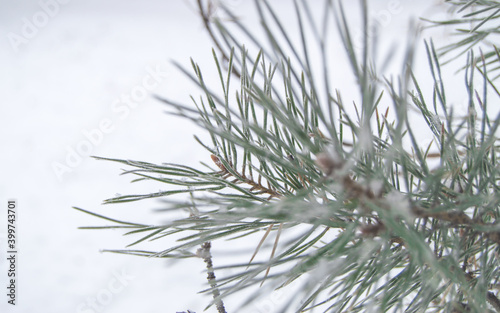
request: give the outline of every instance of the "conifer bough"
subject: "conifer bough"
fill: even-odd
[[[198,5],[201,18],[214,44],[213,55],[220,85],[209,84],[198,64],[192,61],[192,71],[179,67],[201,90],[202,96],[192,96],[190,105],[159,97],[169,108],[169,113],[191,121],[208,134],[210,143],[194,137],[208,152],[201,159],[203,168],[169,163],[158,164],[121,159],[97,158],[121,163],[131,168],[124,173],[137,177],[135,181],[152,180],[169,186],[168,190],[149,194],[121,196],[110,199],[104,203],[120,203],[160,197],[168,204],[166,210],[186,210],[186,217],[157,225],[146,225],[118,220],[77,208],[82,211],[110,221],[116,225],[81,228],[130,228],[125,234],[143,234],[131,246],[169,236],[180,236],[178,245],[160,251],[114,250],[110,252],[161,258],[200,257],[207,265],[208,292],[218,312],[226,312],[223,300],[247,289],[248,300],[242,302],[243,307],[257,303],[268,288],[285,288],[287,300],[273,312],[300,312],[312,309],[323,312],[500,312],[500,303],[497,294],[500,287],[499,148],[496,134],[500,121],[497,105],[500,94],[496,85],[500,60],[498,49],[487,39],[498,33],[499,1],[454,1],[446,4],[454,12],[450,20],[424,22],[431,26],[456,26],[457,41],[437,49],[431,39],[423,41],[429,65],[427,73],[413,71],[413,56],[420,38],[409,32],[404,63],[398,78],[394,80],[380,74],[374,52],[377,48],[372,37],[367,1],[361,1],[362,25],[350,25],[343,6],[347,1],[323,1],[320,15],[312,11],[312,1],[292,1],[299,33],[290,33],[271,4],[263,0],[254,1],[264,35],[258,36],[225,7],[199,0]],[[247,263],[214,268],[210,247],[221,241],[259,234],[260,239]],[[333,58],[332,48],[338,49],[339,44],[330,42],[338,33],[359,92],[345,100],[341,90],[335,90],[329,65],[341,61]],[[464,84],[451,90],[462,89],[467,99],[467,114],[462,117],[456,115],[448,99],[442,71],[455,71],[451,65],[440,67],[453,59],[463,61]],[[364,36],[360,50],[353,42],[353,27],[361,27]],[[432,141],[423,147],[414,130],[416,124],[419,134],[427,132]],[[254,261],[259,254],[268,255],[269,261]],[[185,201],[172,195],[186,195]]]

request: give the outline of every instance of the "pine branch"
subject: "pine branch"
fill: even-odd
[[[369,37],[370,21],[367,1],[361,1],[363,38],[360,48],[355,45],[355,33],[342,2],[325,1],[323,18],[315,18],[307,1],[294,1],[299,41],[295,41],[271,4],[264,0],[256,0],[256,8],[267,42],[255,35],[226,8],[222,8],[230,23],[214,18],[214,3],[198,0],[199,14],[214,45],[213,55],[219,82],[218,87],[203,76],[201,67],[192,60],[192,71],[178,66],[202,92],[201,97],[192,97],[192,105],[160,98],[173,115],[190,120],[209,135],[208,143],[194,137],[208,152],[216,168],[202,163],[208,170],[177,164],[155,164],[131,160],[107,159],[129,167],[123,173],[135,177],[134,181],[148,180],[176,188],[148,194],[114,197],[104,203],[117,203],[162,197],[166,206],[162,211],[187,210],[191,216],[159,225],[130,223],[81,210],[116,225],[92,227],[125,229],[125,235],[141,235],[132,245],[180,234],[179,244],[159,252],[140,250],[110,250],[117,253],[154,257],[203,257],[213,298],[219,312],[225,312],[222,299],[250,287],[261,285],[283,288],[289,284],[299,284],[282,311],[319,309],[334,312],[389,311],[428,312],[455,311],[486,312],[492,307],[499,312],[500,303],[494,291],[500,276],[498,253],[500,234],[498,143],[496,135],[500,126],[500,112],[491,117],[491,110],[500,94],[490,73],[499,69],[500,55],[496,49],[474,56],[473,47],[498,31],[490,26],[500,17],[496,1],[454,1],[462,17],[434,25],[473,23],[468,33],[461,30],[463,39],[448,47],[436,48],[432,40],[425,42],[430,79],[412,71],[415,42],[408,41],[402,72],[396,81],[377,72],[376,42]],[[238,238],[263,232],[248,263],[221,267],[216,281],[210,251],[211,241]],[[463,90],[468,101],[465,116],[456,116],[449,99],[441,57],[443,52],[466,53]],[[331,28],[337,28],[352,72],[341,74],[357,83],[358,93],[344,100],[339,90],[332,91],[328,61],[332,53],[329,42]],[[255,255],[266,249],[270,252],[269,262],[254,262]],[[428,132],[432,141],[424,144],[419,140],[419,132]],[[275,232],[274,245],[264,246],[271,232]],[[171,195],[186,195],[190,200],[174,201]],[[221,275],[225,268],[232,269],[229,277]],[[254,301],[263,293],[259,291],[248,301]],[[413,113],[417,113],[420,123],[413,121]],[[257,47],[258,51],[246,48],[250,45]],[[316,48],[319,58],[312,57]],[[230,79],[239,78],[237,85]]]

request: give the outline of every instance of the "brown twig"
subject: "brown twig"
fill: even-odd
[[[490,304],[496,311],[496,312],[500,312],[500,301],[495,295],[493,292],[488,292],[487,295],[487,300]]]
[[[438,220],[445,221],[450,223],[454,226],[463,226],[469,229],[473,229],[479,225],[484,226],[484,223],[479,223],[475,221],[466,214],[460,211],[456,211],[434,212],[429,212],[422,208],[417,207],[413,207],[412,210],[414,214],[418,217],[427,218],[433,218]],[[486,238],[500,245],[500,232],[490,231],[475,231],[476,233],[480,233],[484,234]]]
[[[486,299],[491,306],[495,309],[495,311],[500,313],[500,301],[497,297],[493,292],[488,291],[486,297]],[[476,279],[473,274],[474,273],[468,272],[465,276],[467,280],[469,282],[475,279]]]
[[[260,180],[260,176],[258,182],[255,182],[253,179],[249,178],[243,174],[238,173],[234,168],[231,168],[231,171],[228,170],[218,157],[212,154],[211,157],[212,160],[217,166],[221,170],[220,174],[225,178],[228,178],[235,175],[232,173],[236,173],[237,175],[235,178],[237,179],[234,183],[240,182],[245,183],[252,187],[248,190],[252,192],[257,191],[260,193],[264,193],[269,195],[268,200],[275,198],[280,198],[283,196],[275,190],[268,187],[263,186]]]

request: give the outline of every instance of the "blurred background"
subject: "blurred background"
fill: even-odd
[[[54,0],[22,1],[0,0],[0,146],[0,287],[0,312],[179,312],[189,310],[201,313],[210,298],[197,292],[207,287],[202,259],[188,259],[178,262],[102,253],[100,249],[121,249],[133,241],[118,231],[76,229],[81,226],[106,225],[104,221],[72,209],[75,206],[122,220],[153,224],[165,218],[152,210],[162,205],[156,200],[120,205],[102,205],[102,200],[119,195],[155,192],[162,187],[152,183],[130,183],[131,178],[118,175],[122,172],[119,164],[91,159],[90,155],[156,162],[171,162],[197,166],[200,161],[209,162],[209,156],[193,139],[193,134],[204,133],[187,122],[166,114],[164,105],[153,98],[154,94],[163,95],[179,102],[190,103],[189,96],[199,94],[186,77],[171,64],[172,60],[190,68],[190,57],[200,64],[206,77],[216,77],[211,50],[212,44],[203,26],[194,1]],[[369,1],[373,17],[382,19],[382,49],[392,49],[395,42],[403,52],[408,21],[423,14],[431,14],[438,1]],[[16,307],[7,304],[6,220],[8,199],[18,200],[17,235],[19,276]],[[226,0],[225,4],[245,23],[255,27],[259,25],[252,1]],[[339,53],[339,60],[334,60],[337,72],[334,84],[344,92],[355,88],[355,81],[343,78],[348,70],[347,59]],[[287,0],[271,1],[286,23],[294,27],[292,2]],[[356,1],[343,1],[355,26],[360,16]],[[174,243],[169,238],[149,246],[161,251]],[[249,307],[248,312],[272,312],[267,305]],[[221,264],[230,250],[220,251]],[[213,248],[216,265],[218,249]],[[231,313],[231,303],[236,299],[226,305]]]

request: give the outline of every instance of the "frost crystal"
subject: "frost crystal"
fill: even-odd
[[[410,208],[410,204],[407,198],[401,193],[397,191],[393,190],[387,194],[386,199],[391,211],[392,212],[397,215],[403,217],[403,219],[412,224],[415,218]]]
[[[382,181],[378,180],[373,180],[369,182],[369,187],[371,191],[372,191],[374,195],[379,195],[382,193],[384,184],[383,183]]]
[[[438,115],[432,114],[431,117],[431,121],[433,125],[436,129],[441,129],[442,122],[441,121]]]
[[[372,149],[373,141],[373,136],[369,127],[363,127],[362,129],[361,127],[361,132],[359,138],[359,144],[362,148],[362,149],[366,151]]]

